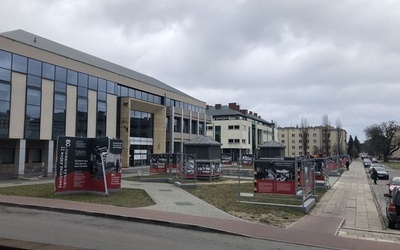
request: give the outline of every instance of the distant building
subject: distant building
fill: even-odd
[[[304,129],[297,127],[277,127],[278,134],[278,138],[276,141],[286,146],[285,151],[285,155],[289,157],[305,156],[304,151],[309,155],[319,154],[321,153],[329,156],[333,156],[338,154],[343,155],[347,153],[347,132],[343,129],[337,129],[331,126],[326,127],[324,126],[307,127],[307,142],[305,142],[303,137]],[[306,150],[303,148],[306,146]]]
[[[275,124],[262,119],[257,113],[244,109],[240,109],[240,106],[235,103],[229,103],[229,106],[218,104],[211,106],[207,106],[206,112],[208,116],[212,116],[212,124],[208,124],[206,130],[206,135],[218,142],[222,143],[221,149],[223,154],[233,154],[235,161],[240,154],[255,154],[257,149],[266,142],[274,140],[276,137],[276,131]]]
[[[123,143],[122,163],[123,167],[146,163],[149,159],[148,155],[154,153],[183,153],[183,143],[205,133],[205,126],[212,121],[205,113],[206,103],[196,99],[154,78],[115,64],[22,30],[16,30],[8,32],[0,33],[0,178],[18,178],[43,167],[45,174],[52,175],[55,162],[57,136],[88,137],[107,137],[121,139]]]

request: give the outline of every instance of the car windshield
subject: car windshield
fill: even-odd
[[[386,171],[386,169],[382,167],[375,167],[375,170],[378,171]]]
[[[392,182],[393,185],[400,185],[400,178],[395,178],[397,179],[393,179]]]

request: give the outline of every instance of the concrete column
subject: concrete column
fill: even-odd
[[[47,143],[45,150],[45,157],[44,176],[47,177],[52,176],[53,174],[53,159],[54,145],[54,141],[52,140],[48,140]]]
[[[18,139],[16,150],[16,161],[14,175],[16,179],[22,178],[24,175],[25,168],[26,146],[26,140],[24,139],[20,139],[19,141]]]

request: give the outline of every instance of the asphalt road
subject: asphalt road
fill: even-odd
[[[319,248],[302,245],[255,239],[230,235],[196,231],[156,225],[116,220],[80,215],[14,207],[0,206],[0,238],[14,239],[35,242],[93,249],[113,249],[126,250],[139,249],[143,250],[166,249],[191,249],[196,250],[213,249],[230,250],[241,249],[246,250],[257,249],[318,250],[327,248]]]
[[[387,184],[390,180],[378,180],[376,185],[373,184],[373,179],[369,178],[371,187],[374,195],[375,195],[378,208],[378,211],[381,211],[382,219],[386,227],[387,227],[388,224],[386,214],[386,205],[388,198],[383,196],[385,195],[383,194],[388,193],[388,188]],[[387,168],[389,171],[389,178],[396,176],[400,176],[400,170],[395,170],[388,167]],[[399,232],[400,234],[400,223],[396,225],[396,229],[391,229],[387,228],[388,231]],[[366,167],[366,173],[369,177],[370,176],[367,172],[368,170]],[[384,163],[381,165],[385,165]]]

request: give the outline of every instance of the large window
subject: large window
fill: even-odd
[[[0,148],[1,156],[1,163],[4,164],[13,164],[14,162],[14,149],[12,148],[2,148],[1,150]]]
[[[221,142],[221,126],[215,126],[215,137],[214,139],[219,142]]]
[[[77,107],[76,130],[76,136],[79,137],[86,137],[87,135],[88,115],[88,101],[86,98],[78,97],[77,103]]]
[[[9,84],[4,83],[0,83],[0,138],[8,138],[9,130],[10,110],[10,101],[11,85]]]
[[[30,139],[39,139],[40,135],[40,113],[41,95],[41,91],[38,89],[27,88],[26,106],[25,127],[25,138]]]
[[[174,120],[174,132],[181,132],[182,130],[181,122],[181,118],[179,117],[175,117]]]
[[[11,69],[11,53],[4,51],[0,50],[0,68]]]
[[[65,135],[66,114],[66,95],[61,93],[55,93],[54,98],[54,104],[53,121],[53,125],[52,136],[54,140],[59,136],[61,136]]]
[[[16,71],[24,73],[27,73],[27,62],[28,62],[27,58],[19,55],[14,54],[13,56],[12,67],[13,70]]]
[[[106,121],[107,107],[107,103],[103,101],[98,101],[97,106],[97,113],[96,132],[96,136],[99,137],[106,136]]]
[[[189,130],[189,123],[190,125],[189,120],[190,119],[183,119],[183,133],[187,133],[191,132]]]
[[[191,125],[191,134],[197,134],[197,129],[198,125],[197,127],[197,121],[196,120],[192,120]]]

